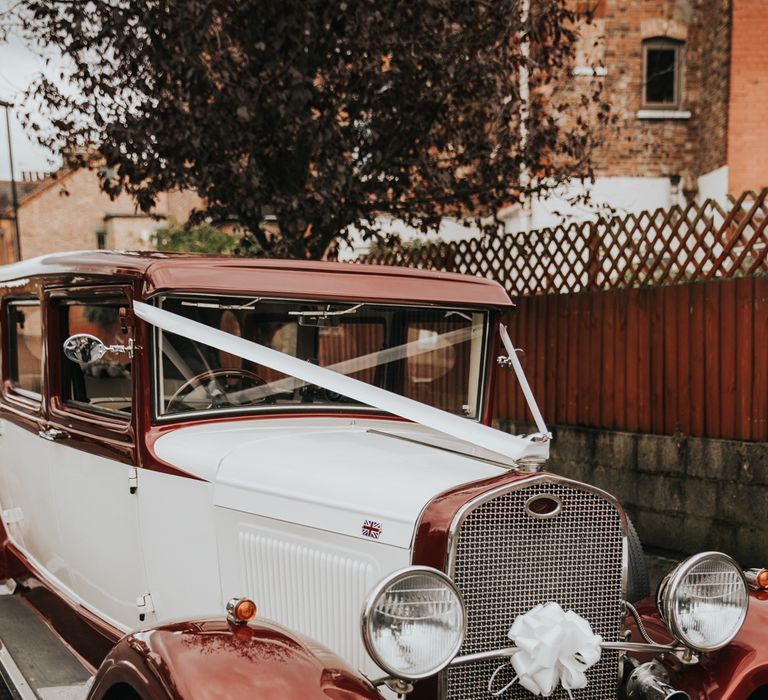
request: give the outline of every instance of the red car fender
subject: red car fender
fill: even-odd
[[[746,700],[759,688],[768,688],[768,591],[750,591],[748,614],[742,628],[729,645],[715,652],[702,654],[698,663],[690,666],[681,665],[673,659],[665,659],[673,686],[688,693],[692,700]],[[646,628],[652,639],[666,642],[671,641],[672,637],[657,612],[654,601],[647,599],[637,606]],[[633,641],[639,641],[640,637],[631,623]],[[640,661],[651,660],[643,656]]]
[[[101,665],[88,695],[88,700],[112,700],[139,697],[143,700],[220,700],[231,698],[298,700],[381,700],[381,696],[369,682],[326,649],[270,623],[261,622],[244,626],[236,626],[222,620],[202,620],[176,623],[130,634],[118,642]]]

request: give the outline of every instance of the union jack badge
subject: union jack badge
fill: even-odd
[[[362,535],[370,538],[377,539],[379,538],[382,530],[382,523],[372,520],[365,520],[362,526]]]

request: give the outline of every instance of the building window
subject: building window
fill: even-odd
[[[107,249],[107,233],[104,231],[97,231],[96,233],[97,249],[102,250]]]
[[[677,110],[681,105],[681,73],[683,46],[683,42],[665,38],[644,39],[643,46],[643,107],[649,109]]]

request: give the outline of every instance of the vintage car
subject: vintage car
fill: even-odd
[[[0,670],[15,698],[257,698],[355,700],[403,695],[430,700],[546,697],[600,700],[767,699],[768,690],[768,571],[742,571],[726,553],[705,552],[681,561],[650,598],[640,545],[622,507],[605,491],[543,471],[551,440],[499,316],[513,305],[495,282],[461,275],[361,265],[103,252],[55,254],[0,269],[3,386],[0,401],[0,500],[3,530],[0,581]],[[538,428],[528,436],[511,436],[491,428],[494,378],[498,371],[516,372]]]

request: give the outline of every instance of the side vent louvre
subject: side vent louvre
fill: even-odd
[[[260,617],[271,619],[291,629],[311,637],[338,654],[356,668],[363,668],[366,664],[366,656],[360,639],[359,616],[365,595],[375,583],[375,569],[368,561],[331,548],[326,549],[301,542],[281,539],[258,532],[239,531],[239,544],[242,567],[247,593],[257,604]]]

